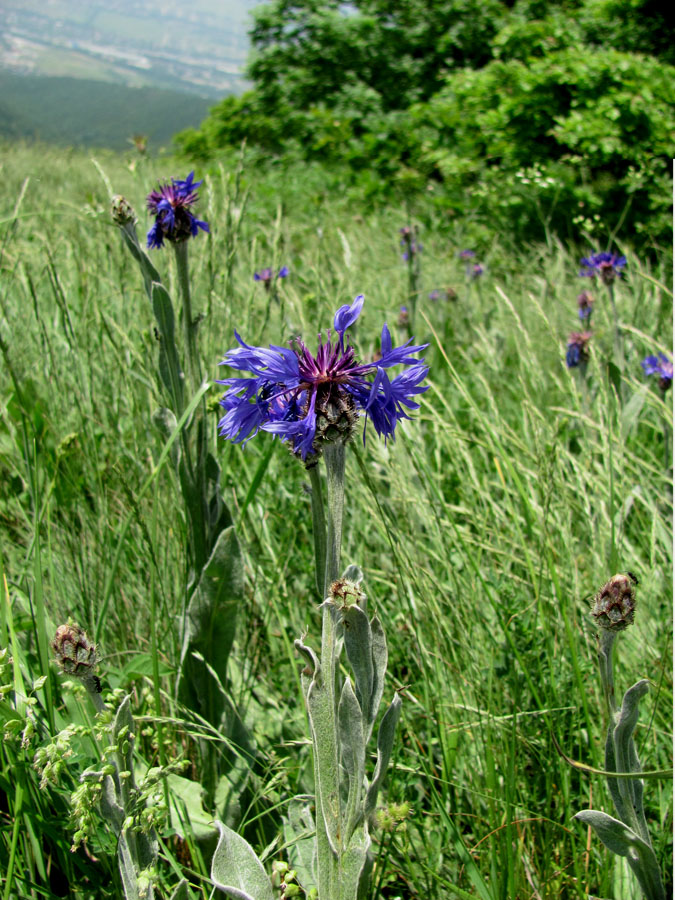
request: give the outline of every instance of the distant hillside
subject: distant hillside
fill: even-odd
[[[173,135],[181,129],[198,126],[204,118],[212,101],[180,92],[147,88],[132,88],[98,81],[13,74],[0,70],[0,137],[12,139],[33,139],[61,145],[108,147],[112,149],[123,149],[129,146],[128,139],[137,133],[147,136],[151,150],[169,144]]]

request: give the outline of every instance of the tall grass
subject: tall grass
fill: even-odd
[[[418,200],[411,223],[401,207],[366,209],[315,170],[243,171],[247,200],[234,208],[234,163],[207,171],[199,212],[213,232],[191,243],[194,312],[205,314],[198,338],[207,378],[221,377],[217,364],[238,332],[250,343],[281,343],[297,332],[311,345],[339,305],[364,292],[367,302],[355,336],[362,359],[372,358],[383,318],[393,327],[410,290],[397,229],[418,223],[423,247],[414,337],[428,342],[429,386],[418,415],[387,448],[371,433],[348,454],[343,557],[364,567],[366,589],[388,632],[390,683],[405,699],[388,799],[412,804],[406,824],[377,834],[372,898],[514,898],[620,897],[622,869],[571,816],[582,806],[612,810],[603,781],[571,767],[560,757],[553,739],[574,759],[601,768],[605,724],[588,599],[614,572],[629,569],[640,577],[637,623],[622,637],[617,689],[645,676],[653,683],[635,734],[645,771],[668,768],[672,733],[672,469],[664,463],[664,428],[672,428],[672,411],[639,368],[646,354],[671,350],[670,258],[657,250],[648,261],[628,254],[627,277],[616,287],[626,362],[619,391],[613,383],[613,319],[599,288],[587,383],[565,367],[565,340],[577,326],[578,261],[591,247],[511,247],[508,235],[489,234],[471,222],[447,223]],[[40,791],[30,765],[37,745],[86,712],[50,669],[46,648],[56,626],[70,616],[94,634],[104,601],[108,603],[100,637],[104,686],[133,691],[134,713],[141,724],[139,767],[193,753],[202,726],[173,700],[174,675],[180,656],[176,621],[184,592],[186,523],[151,414],[159,405],[151,314],[141,281],[110,220],[106,187],[88,158],[16,146],[2,155],[0,330],[3,366],[0,382],[0,555],[3,577],[0,647],[10,646],[15,688],[49,674],[38,695],[37,733],[25,748],[7,741],[0,751],[0,869],[6,872],[2,897],[119,897],[111,838],[102,827],[88,852],[69,853],[66,801],[93,749],[77,742],[58,785]],[[247,593],[231,661],[232,692],[255,741],[256,757],[238,824],[260,851],[274,839],[290,797],[313,791],[293,638],[320,630],[313,585],[312,518],[305,473],[282,445],[263,433],[243,449],[216,438],[218,390],[211,390],[212,441],[246,561]],[[160,177],[186,174],[185,164],[101,155],[97,159],[116,189],[134,204],[144,227],[144,196]],[[203,848],[175,814],[160,844],[167,885],[186,872],[203,897],[210,896]],[[672,889],[672,793],[669,781],[651,780],[646,791],[647,814],[668,886]],[[254,270],[284,263],[292,273],[279,286],[285,302],[268,310],[264,289],[252,280]],[[457,251],[474,242],[487,269],[480,282],[467,286]],[[172,253],[152,256],[172,294],[178,294]],[[432,288],[456,288],[457,301],[427,299]],[[3,722],[15,719],[15,693],[0,701]],[[177,799],[170,781],[167,800],[179,811]]]

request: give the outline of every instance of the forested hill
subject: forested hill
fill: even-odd
[[[670,160],[675,142],[675,51],[671,40],[673,21],[654,0],[430,0],[351,0],[274,0],[255,8],[248,75],[255,87],[242,96],[225,98],[199,128],[180,135],[180,145],[193,159],[207,160],[225,146],[236,146],[244,139],[265,152],[343,164],[350,180],[368,193],[429,191],[453,215],[470,211],[529,239],[556,231],[571,237],[599,220],[608,234],[618,232],[645,243],[670,239]]]
[[[0,71],[0,137],[6,139],[33,139],[65,146],[87,146],[123,149],[129,146],[129,139],[136,134],[147,136],[151,150],[170,145],[174,132],[198,124],[205,116],[212,101],[180,92],[148,88],[129,88],[122,85],[90,80],[23,75]]]

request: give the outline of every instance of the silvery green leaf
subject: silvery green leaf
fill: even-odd
[[[363,573],[360,567],[355,564],[350,564],[344,571],[341,579],[349,581],[356,585],[360,585],[363,579]]]
[[[173,410],[178,416],[183,411],[184,401],[183,395],[184,377],[180,364],[178,353],[175,341],[175,320],[173,307],[170,295],[161,283],[153,281],[152,286],[152,298],[153,310],[159,334],[159,370],[161,380],[173,404]]]
[[[380,724],[377,741],[378,747],[376,766],[372,781],[368,789],[365,806],[366,821],[375,808],[377,797],[393,748],[396,728],[400,714],[402,703],[400,696],[395,694],[391,704],[386,711]]]
[[[178,683],[178,693],[181,700],[215,726],[220,728],[226,709],[222,688],[227,682],[227,663],[234,636],[237,613],[243,603],[244,582],[243,565],[239,544],[233,527],[229,527],[220,534],[210,557],[201,573],[198,583],[188,606],[183,634]],[[209,666],[214,671],[216,678],[209,672]]]
[[[649,690],[648,681],[643,679],[632,686],[625,692],[613,736],[616,766],[615,771],[639,773],[640,765],[632,736],[639,716],[639,703]],[[619,782],[616,786],[624,801],[623,805],[627,808],[629,817],[621,815],[624,822],[634,823],[642,837],[649,843],[649,838],[643,810],[643,781],[637,776],[635,779],[615,779]]]
[[[118,797],[114,780],[110,775],[106,775],[102,782],[102,789],[99,804],[103,818],[108,821],[116,834],[120,833],[125,816],[124,810],[118,801]]]
[[[332,852],[338,854],[341,817],[340,813],[338,749],[336,743],[335,724],[335,712],[332,695],[324,676],[320,679],[315,676],[308,689],[306,700],[314,748],[315,781],[317,812],[317,830],[323,826]]]
[[[362,874],[366,864],[371,841],[366,829],[362,831],[355,834],[347,850],[341,856],[341,882],[342,891],[340,895],[341,900],[358,900],[362,886]]]
[[[128,841],[127,832],[123,831],[119,836],[118,845],[118,864],[122,881],[123,889],[126,900],[139,900],[137,878],[138,872],[134,860],[132,851]]]
[[[271,882],[254,850],[245,839],[218,820],[216,825],[221,834],[212,860],[211,871],[211,879],[214,886],[236,900],[274,900],[274,894]]]
[[[354,673],[356,693],[364,718],[368,715],[373,688],[373,664],[371,627],[366,615],[358,605],[353,605],[343,612],[344,636],[344,644],[347,656]]]
[[[348,776],[348,787],[347,802],[343,817],[344,843],[348,845],[361,812],[361,801],[365,770],[365,742],[361,709],[348,677],[345,682],[341,696],[338,711],[339,738],[342,764]]]
[[[609,850],[622,857],[626,857],[644,892],[647,900],[665,900],[665,894],[657,861],[653,849],[638,835],[624,823],[598,810],[582,810],[573,817],[593,828],[600,839]]]
[[[306,658],[309,664],[310,668],[309,674],[314,675],[319,670],[320,666],[317,655],[314,650],[304,644],[301,639],[296,639],[294,643],[295,648]]]
[[[348,774],[353,778],[359,769],[359,761],[364,758],[365,752],[363,729],[363,722],[361,708],[355,695],[349,677],[344,684],[339,704],[338,715],[341,762]]]
[[[373,686],[369,708],[367,712],[366,723],[367,723],[366,742],[369,740],[373,725],[376,719],[383,693],[385,677],[388,659],[388,654],[386,638],[381,622],[376,615],[371,621],[373,674]]]
[[[315,799],[304,796],[296,796],[289,802],[287,814],[284,820],[284,840],[287,850],[290,866],[297,872],[297,881],[307,894],[316,884],[316,854],[315,825],[311,809],[311,803]]]
[[[178,425],[176,417],[172,411],[166,407],[161,407],[154,412],[152,416],[153,424],[166,443],[169,441],[176,430]],[[181,455],[181,446],[179,440],[174,440],[170,452],[170,458],[174,468],[178,467]]]

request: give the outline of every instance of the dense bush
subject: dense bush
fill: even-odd
[[[620,0],[552,5],[537,2],[476,4],[470,1],[404,5],[365,0],[345,8],[337,3],[276,1],[257,9],[252,36],[254,51],[248,71],[256,87],[240,98],[224,98],[200,128],[177,136],[182,151],[202,161],[243,140],[269,154],[285,154],[347,165],[351,179],[371,193],[388,194],[395,188],[431,191],[443,207],[499,220],[521,239],[539,238],[544,233],[578,234],[580,225],[597,215],[611,233],[620,230],[643,243],[669,240],[669,161],[675,136],[672,52],[659,35],[663,21],[649,4]]]

